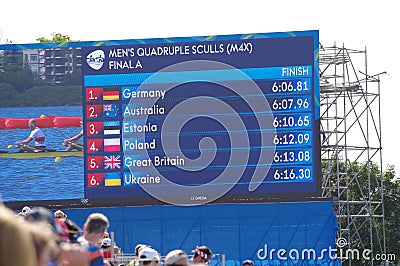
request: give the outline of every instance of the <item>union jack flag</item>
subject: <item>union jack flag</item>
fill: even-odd
[[[106,105],[103,105],[103,110],[106,111],[111,111],[112,109],[112,105],[110,104]]]
[[[117,156],[113,155],[109,156],[105,155],[104,158],[104,169],[121,169],[121,161],[120,157],[122,156],[118,155]]]

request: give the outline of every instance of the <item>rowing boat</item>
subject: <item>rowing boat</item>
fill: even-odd
[[[25,159],[43,158],[48,157],[79,157],[83,156],[83,151],[48,151],[44,152],[16,152],[0,153],[0,158]]]

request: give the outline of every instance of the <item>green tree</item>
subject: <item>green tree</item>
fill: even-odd
[[[385,232],[386,254],[397,254],[396,260],[398,264],[400,259],[399,255],[400,245],[400,215],[400,180],[395,178],[395,173],[394,166],[388,166],[386,171],[382,172],[377,164],[345,161],[337,159],[337,162],[328,164],[323,163],[323,173],[340,173],[340,177],[334,174],[329,176],[325,183],[328,186],[337,187],[341,187],[343,192],[347,191],[339,196],[343,203],[340,210],[335,210],[336,214],[344,217],[349,214],[357,215],[351,218],[349,226],[353,233],[354,238],[351,243],[351,248],[362,250],[369,247],[370,241],[374,242],[374,254],[381,253],[377,245],[383,246],[383,232]],[[385,224],[382,224],[382,219],[378,218],[371,218],[373,222],[372,228],[368,219],[362,218],[361,216],[369,213],[367,204],[361,202],[369,200],[372,202],[371,207],[375,216],[384,215]],[[342,218],[337,220],[341,223],[341,228],[347,228],[347,219]],[[381,198],[383,198],[384,213],[382,213],[378,203]],[[342,265],[348,265],[349,261],[344,261]],[[367,261],[359,262],[369,266]],[[347,200],[352,203],[346,207]],[[354,260],[351,265],[357,265]],[[367,246],[360,245],[362,243],[367,244]],[[373,232],[371,240],[371,229]],[[355,217],[360,214],[360,217]]]
[[[386,238],[387,248],[387,253],[392,253],[397,254],[397,261],[399,261],[400,251],[400,199],[400,179],[395,177],[395,173],[394,166],[389,166],[383,176],[384,196],[385,227]]]
[[[42,43],[55,42],[75,42],[78,40],[72,40],[70,36],[68,35],[54,32],[51,34],[51,38],[42,37],[38,37],[36,40]]]
[[[82,105],[82,90],[81,86],[65,86],[59,85],[57,86],[48,85],[35,87],[26,91],[23,96],[24,98],[24,106],[63,106]],[[40,97],[37,96],[40,95]]]
[[[33,86],[33,77],[32,73],[29,69],[25,69],[21,66],[15,65],[12,65],[4,67],[4,72],[0,72],[0,83],[7,83],[13,86],[17,91],[22,92],[23,92]]]
[[[2,83],[0,83],[0,89],[1,93],[0,102],[0,107],[12,106],[16,106],[18,103],[19,99],[19,95],[18,91],[13,88],[10,84]]]
[[[82,75],[81,68],[77,68],[71,73],[67,73],[63,82],[63,85],[81,85],[82,83]]]

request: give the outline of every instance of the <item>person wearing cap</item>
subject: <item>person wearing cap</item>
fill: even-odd
[[[169,252],[166,257],[164,262],[164,266],[188,266],[188,258],[187,254],[183,250],[177,249]]]
[[[67,218],[67,214],[65,214],[62,210],[58,210],[54,212],[54,217],[58,223],[63,224],[61,225],[67,229],[69,241],[72,243],[77,243],[77,238],[78,238],[77,234],[81,231],[81,228],[75,224],[72,220],[68,219]]]
[[[161,264],[161,257],[157,251],[153,248],[149,247],[144,247],[140,249],[138,256],[138,263],[135,265],[144,266],[160,266]]]
[[[193,252],[194,254],[190,262],[192,263],[190,264],[208,264],[209,262],[213,257],[214,256],[209,247],[205,246],[200,246],[193,250]]]
[[[151,248],[151,246],[146,244],[137,244],[135,247],[135,254],[138,258],[139,254],[139,253],[142,248],[149,247]]]
[[[21,211],[17,214],[17,216],[21,216],[24,217],[29,213],[32,211],[30,207],[28,206],[24,206]]]
[[[61,221],[65,222],[65,221],[67,217],[67,216],[62,210],[58,210],[54,212],[54,218],[57,219],[61,220]]]
[[[142,249],[146,247],[150,247],[151,249],[151,246],[146,244],[138,244],[135,246],[134,253],[136,257],[136,259],[134,259],[130,261],[129,260],[128,266],[132,266],[140,264],[139,263],[139,259],[138,261],[139,255],[139,254],[141,250]]]
[[[120,254],[120,249],[115,240],[113,240],[113,245],[112,245],[114,250],[113,250],[114,252],[115,257],[116,255]],[[106,231],[103,237],[104,238],[110,238],[111,240],[110,234],[107,232]]]
[[[26,206],[22,208],[22,212],[26,214],[30,213],[32,210],[29,206]]]
[[[242,266],[254,266],[254,262],[253,261],[248,259],[248,260],[243,261]]]
[[[107,259],[111,259],[111,246],[112,242],[110,238],[103,238],[101,246],[102,251],[103,255],[104,258]]]

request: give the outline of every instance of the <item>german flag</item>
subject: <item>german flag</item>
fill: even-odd
[[[118,87],[106,87],[104,88],[103,89],[103,100],[119,100],[119,96],[120,88]]]

